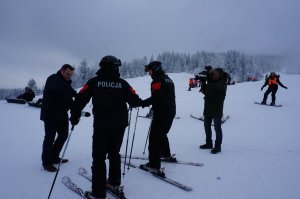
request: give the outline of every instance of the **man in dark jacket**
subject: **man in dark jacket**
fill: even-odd
[[[86,198],[106,198],[106,187],[109,186],[117,190],[121,183],[121,162],[119,152],[121,147],[125,129],[128,125],[128,110],[127,103],[134,108],[140,104],[141,100],[135,92],[135,91],[125,80],[120,78],[119,68],[121,65],[121,61],[113,56],[104,56],[99,63],[101,69],[96,72],[97,76],[89,80],[80,91],[75,100],[74,106],[71,110],[71,116],[70,120],[72,125],[76,125],[79,121],[81,111],[89,101],[92,98],[94,120],[94,127],[92,151],[93,162],[92,165],[92,192],[86,192]],[[108,181],[106,177],[106,163],[105,165],[106,155],[109,160],[109,164]]]
[[[22,94],[16,97],[18,99],[22,99],[28,102],[30,102],[35,98],[35,94],[31,88],[27,87],[25,87],[25,92]]]
[[[170,161],[176,161],[176,159],[171,156],[169,143],[167,135],[172,125],[176,112],[175,91],[175,87],[173,81],[166,75],[162,69],[161,62],[157,61],[154,61],[145,66],[145,71],[149,73],[153,80],[151,84],[151,97],[150,97],[142,102],[141,105],[143,107],[152,105],[153,112],[153,116],[150,129],[149,142],[149,163],[140,166],[142,167],[146,167],[158,170],[161,166],[161,157],[165,158]]]
[[[45,134],[43,143],[42,162],[44,169],[50,172],[54,172],[58,169],[52,165],[60,163],[61,159],[60,160],[59,155],[66,140],[68,136],[69,128],[68,111],[72,105],[73,101],[72,97],[75,97],[76,92],[71,86],[71,78],[74,72],[74,68],[68,64],[64,64],[58,72],[48,77],[45,86],[43,94],[43,103],[42,103],[40,119],[44,122]],[[69,161],[63,158],[62,163]],[[57,138],[55,138],[57,132]]]
[[[266,77],[266,80],[264,84],[261,88],[262,91],[264,87],[268,85],[269,86],[265,93],[264,92],[264,97],[262,102],[260,103],[262,104],[266,104],[267,99],[269,94],[272,93],[271,96],[272,96],[272,100],[270,104],[271,106],[275,106],[276,97],[276,93],[278,89],[278,85],[286,89],[288,88],[282,84],[279,79],[279,75],[276,75],[273,71],[272,73],[271,71],[270,76]]]
[[[208,83],[204,91],[204,113],[203,111],[204,119],[204,125],[206,137],[206,143],[200,146],[201,149],[212,149],[211,153],[215,154],[221,151],[222,137],[223,138],[221,125],[221,121],[223,114],[223,109],[225,97],[226,96],[227,84],[226,85],[227,80],[224,76],[224,71],[219,68],[209,71],[208,76]],[[212,133],[211,126],[213,120],[214,122],[214,127],[216,134],[215,146],[213,147],[212,137]]]

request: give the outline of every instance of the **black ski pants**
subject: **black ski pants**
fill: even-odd
[[[268,87],[268,88],[264,94],[263,102],[267,103],[266,102],[269,94],[271,93],[272,99],[272,103],[275,103],[276,99],[276,93],[278,89],[278,85],[277,87],[273,86],[275,87]]]
[[[212,143],[212,131],[211,127],[212,125],[212,121],[214,121],[214,129],[216,134],[215,147],[219,147],[221,146],[223,137],[221,125],[222,123],[222,117],[211,117],[205,116],[204,119],[204,125],[206,137],[206,143]]]
[[[69,122],[67,120],[63,122],[44,122],[45,134],[43,144],[42,160],[42,164],[45,165],[52,164],[52,160],[59,158],[59,155],[62,149],[64,144],[68,137]],[[57,138],[55,139],[56,135],[57,133]]]
[[[154,114],[153,119],[151,123],[149,139],[149,144],[148,148],[149,152],[149,162],[151,167],[153,168],[160,169],[161,165],[161,159],[159,159],[163,156],[167,157],[171,155],[170,153],[170,149],[169,142],[167,135],[172,125],[174,117],[166,117],[168,118],[161,117],[157,117],[154,112]]]
[[[107,172],[106,167],[106,163],[105,161],[107,157],[109,161],[108,183],[114,186],[119,186],[121,183],[121,163],[120,154],[119,154],[123,139],[125,128],[121,129],[107,129],[95,128],[93,136],[92,153],[93,161],[91,169],[92,169],[92,192],[95,197],[106,197],[106,185],[107,181],[106,172]]]

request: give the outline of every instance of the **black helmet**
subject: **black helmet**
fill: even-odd
[[[99,64],[100,67],[117,67],[121,66],[121,61],[115,57],[110,55],[106,56],[104,56],[101,60]]]
[[[157,61],[153,61],[151,62],[147,65],[145,65],[145,72],[149,72],[147,71],[151,70],[155,73],[161,71],[162,71],[162,67],[161,62]]]

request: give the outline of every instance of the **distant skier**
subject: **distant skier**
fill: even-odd
[[[26,101],[29,102],[30,102],[35,98],[35,94],[31,88],[27,87],[25,87],[25,92],[22,94],[16,97],[17,99],[21,99]]]
[[[272,96],[272,100],[270,104],[271,106],[275,106],[276,94],[276,93],[278,89],[278,84],[282,87],[286,89],[288,88],[282,84],[279,79],[279,75],[277,75],[273,72],[271,72],[269,76],[266,76],[264,85],[261,87],[261,91],[262,91],[264,87],[268,85],[269,86],[265,93],[264,92],[264,97],[262,102],[260,103],[262,104],[266,104],[267,100],[269,94],[272,93],[271,96]]]
[[[190,78],[189,81],[189,86],[188,91],[191,91],[191,88],[193,88],[194,82],[194,78]]]

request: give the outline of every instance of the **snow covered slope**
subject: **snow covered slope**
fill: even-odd
[[[190,114],[201,116],[203,109],[203,96],[197,87],[188,92],[188,79],[193,75],[182,73],[180,74],[169,74],[176,84],[177,108],[177,115],[181,118],[174,121],[169,136],[172,153],[176,153],[177,159],[203,163],[204,167],[197,167],[162,163],[167,176],[193,187],[193,191],[186,192],[159,180],[139,169],[130,168],[122,179],[125,193],[129,199],[151,199],[155,198],[190,199],[202,198],[209,199],[233,199],[237,198],[250,199],[300,199],[300,193],[300,132],[300,100],[300,75],[281,75],[281,82],[287,86],[288,90],[280,88],[277,93],[277,105],[282,103],[283,107],[273,107],[256,105],[252,102],[262,100],[263,94],[260,90],[263,81],[237,84],[233,86],[229,86],[225,102],[224,114],[232,116],[223,126],[224,139],[221,153],[212,156],[209,150],[200,150],[199,145],[204,143],[205,138],[204,133],[203,122],[190,118]],[[9,104],[5,101],[0,101],[0,157],[1,161],[0,198],[13,199],[39,199],[47,197],[55,174],[46,172],[42,168],[40,159],[44,133],[43,124],[39,119],[40,110],[27,105]],[[85,190],[90,190],[91,183],[77,175],[77,168],[82,167],[89,169],[91,165],[92,118],[82,118],[74,130],[65,157],[69,159],[69,163],[62,165],[51,198],[59,199],[80,198],[68,189],[61,183],[61,178],[67,175]],[[150,120],[143,118],[138,118],[133,155],[143,155],[144,148]],[[150,77],[146,76],[128,80],[143,99],[150,95]],[[137,110],[132,110],[132,126],[129,139],[131,143]],[[127,136],[127,129],[121,151],[124,155]],[[146,162],[141,160],[132,160],[132,163],[139,165]],[[140,109],[140,115],[146,115],[148,108]],[[91,111],[91,107],[89,104],[84,110]]]

